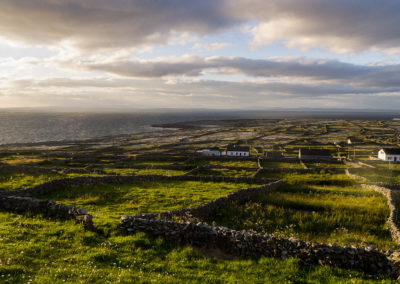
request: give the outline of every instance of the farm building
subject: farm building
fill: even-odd
[[[198,150],[197,153],[205,155],[214,156],[221,156],[221,152],[220,149],[214,148],[210,149],[208,149]]]
[[[284,157],[282,152],[280,151],[276,151],[272,150],[274,151],[269,151],[265,152],[265,156],[268,158],[273,159],[279,159]]]
[[[348,137],[347,140],[347,144],[352,145],[358,144],[362,144],[363,142],[364,141],[358,138],[352,137]]]
[[[241,156],[246,157],[250,156],[250,146],[232,145],[228,145],[226,151],[226,156]]]
[[[299,151],[299,158],[302,159],[306,159],[325,160],[331,160],[332,158],[332,154],[330,150],[324,149],[314,149],[300,148]]]
[[[385,161],[400,162],[400,149],[398,148],[382,148],[378,153],[378,158],[381,160]]]

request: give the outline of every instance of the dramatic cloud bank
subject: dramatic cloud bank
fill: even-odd
[[[236,24],[238,20],[227,14],[225,1],[215,0],[190,1],[184,0],[167,0],[163,1],[153,0],[91,0],[87,1],[77,0],[21,0],[17,1],[11,0],[0,1],[0,34],[4,37],[34,44],[52,44],[65,43],[82,49],[105,48],[114,48],[129,47],[147,44],[160,44],[172,39],[184,36],[188,33],[202,34],[215,33]]]
[[[317,47],[325,48],[338,53],[359,52],[366,50],[383,50],[390,53],[400,52],[400,32],[398,28],[400,16],[400,2],[396,0],[375,1],[371,0],[281,0],[272,1],[251,0],[234,0],[233,8],[246,17],[260,23],[250,30],[254,37],[252,44],[255,47],[266,45],[278,40],[282,40],[290,47],[308,48]]]
[[[373,87],[400,87],[400,65],[370,66],[350,64],[334,60],[303,58],[250,59],[238,57],[215,57],[203,58],[195,56],[186,56],[178,58],[164,58],[152,60],[139,60],[117,61],[102,63],[91,63],[73,64],[85,70],[106,72],[126,77],[134,77],[155,78],[173,76],[184,76],[195,77],[207,72],[210,68],[212,73],[225,74],[240,74],[252,77],[274,78],[285,77],[318,81],[326,81],[356,85],[361,85]]]
[[[0,106],[89,105],[96,107],[115,105],[134,107],[211,107],[224,108],[311,107],[351,107],[400,108],[400,0],[375,1],[371,0],[129,0],[2,0],[0,4]]]

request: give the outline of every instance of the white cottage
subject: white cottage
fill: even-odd
[[[394,162],[400,162],[400,149],[396,148],[382,148],[378,153],[378,157],[380,160]]]
[[[226,156],[239,156],[246,157],[250,156],[250,146],[231,145],[228,145],[226,151]]]

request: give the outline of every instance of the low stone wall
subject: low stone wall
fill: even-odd
[[[356,175],[351,173],[349,169],[346,169],[345,172],[347,176],[355,180],[361,181],[364,182],[368,182],[368,179],[364,177]]]
[[[193,159],[194,161],[199,160],[208,161],[212,160],[217,161],[253,161],[257,162],[258,158],[258,156],[250,156],[246,157],[242,156],[207,156],[197,155],[193,157]]]
[[[273,157],[271,158],[265,157],[261,157],[263,158],[259,158],[263,161],[274,162],[286,162],[299,163],[300,161],[298,157],[285,157],[277,158]]]
[[[240,167],[229,166],[211,165],[203,165],[205,166],[200,166],[201,169],[225,169],[241,171],[242,170],[248,171],[252,171],[256,172],[258,169],[258,168]]]
[[[156,155],[148,154],[144,154],[142,155],[138,155],[130,159],[130,160],[135,161],[172,161],[183,162],[187,160],[187,156],[170,155],[166,155],[154,154]]]
[[[306,169],[288,168],[262,168],[259,170],[266,172],[277,173],[275,172],[292,173],[305,173],[303,174],[310,173],[318,173],[321,171],[329,171],[337,173],[345,173],[345,170],[347,169],[341,168],[310,168]]]
[[[361,166],[372,168],[377,168],[375,166],[365,163],[364,163],[360,161],[357,163]]]
[[[257,165],[258,169],[262,168],[260,161],[262,159],[258,158],[257,161]]]
[[[205,204],[189,208],[182,209],[163,212],[159,213],[138,215],[125,218],[133,218],[156,219],[170,220],[173,217],[180,217],[187,221],[195,221],[208,219],[215,216],[216,212],[222,208],[234,203],[239,205],[263,195],[268,192],[276,190],[279,187],[283,185],[283,181],[275,181],[259,187],[240,189],[226,196],[218,198]]]
[[[0,210],[10,212],[21,214],[31,213],[32,214],[39,214],[47,217],[60,219],[65,220],[71,219],[83,224],[86,229],[91,229],[93,226],[92,215],[87,214],[87,211],[84,209],[70,205],[66,205],[62,204],[49,200],[41,200],[28,197],[12,196],[0,196]]]
[[[344,162],[344,164],[348,165],[349,167],[356,168],[360,168],[363,166],[361,165],[356,162],[355,162],[345,159]]]
[[[61,172],[65,174],[70,174],[74,173],[79,174],[102,174],[103,172],[98,170],[94,171],[94,170],[85,169],[81,168],[66,168],[61,170]]]
[[[48,168],[33,166],[22,165],[18,165],[0,164],[0,173],[4,174],[13,173],[17,173],[38,174],[52,174],[56,173],[61,169],[53,168]]]
[[[107,176],[99,177],[87,176],[61,179],[50,181],[46,183],[26,189],[7,191],[0,191],[0,195],[7,196],[27,196],[31,197],[38,196],[62,189],[80,186],[91,186],[99,184],[125,184],[137,182],[158,181],[192,181],[215,182],[245,183],[250,184],[263,184],[266,182],[275,180],[258,179],[250,177],[235,177],[213,176],[173,176],[151,175],[118,176]]]
[[[390,212],[390,214],[387,222],[388,228],[391,234],[393,241],[400,245],[400,232],[399,228],[397,224],[398,220],[398,213],[395,202],[393,198],[392,192],[389,188],[381,187],[376,185],[372,185],[362,184],[361,186],[364,188],[368,189],[373,190],[384,195],[387,199],[387,204],[389,208]]]
[[[158,165],[146,164],[142,164],[134,165],[136,164],[131,165],[123,164],[116,164],[111,167],[119,169],[127,168],[138,169],[156,169],[175,170],[188,170],[193,168],[193,166],[172,164],[170,165]]]
[[[172,241],[177,241],[182,243],[200,247],[218,248],[228,254],[247,257],[272,257],[282,259],[293,257],[300,259],[302,263],[310,265],[329,265],[349,269],[354,269],[361,270],[368,273],[379,274],[387,273],[397,277],[399,273],[398,262],[393,261],[389,253],[369,248],[358,248],[342,247],[335,245],[327,245],[310,242],[306,242],[292,238],[288,239],[266,234],[257,234],[244,231],[238,231],[223,227],[213,227],[206,224],[198,223],[182,223],[159,220],[151,220],[134,217],[123,217],[122,222],[118,225],[119,230],[125,234],[134,234],[138,232],[143,232]]]

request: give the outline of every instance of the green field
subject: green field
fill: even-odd
[[[321,170],[320,172],[312,173],[295,173],[275,172],[261,171],[258,176],[259,178],[282,179],[285,183],[293,185],[302,184],[332,185],[341,185],[345,186],[350,185],[354,183],[347,175],[343,174],[339,174],[332,172],[328,170]]]
[[[203,255],[192,248],[138,234],[131,236],[120,236],[113,231],[107,236],[83,230],[81,226],[71,222],[52,221],[38,217],[25,217],[13,214],[0,212],[0,282],[5,283],[132,283],[149,283],[153,282],[164,283],[314,283],[360,283],[380,281],[386,283],[393,283],[387,276],[372,276],[356,271],[332,268],[327,266],[319,266],[309,267],[303,266],[295,259],[290,259],[283,261],[269,258],[253,259],[234,259],[210,258]]]
[[[213,165],[229,167],[236,167],[253,168],[258,168],[258,165],[256,161],[209,161],[208,163],[209,165]]]
[[[293,237],[304,240],[328,243],[336,243],[341,245],[374,246],[383,249],[396,249],[400,248],[392,240],[389,232],[386,227],[386,223],[389,213],[385,198],[381,195],[375,192],[353,187],[323,186],[310,185],[306,186],[287,186],[269,194],[259,200],[248,203],[242,206],[233,206],[221,210],[217,219],[217,224],[241,230],[253,230],[264,233],[272,233],[287,237]]]
[[[150,169],[152,168],[147,169],[143,169],[123,168],[103,168],[105,169],[100,169],[105,172],[103,173],[109,174],[113,174],[128,175],[132,174],[139,175],[164,175],[171,176],[182,175],[188,172],[189,170],[185,171],[181,170],[177,170],[157,169]]]
[[[119,185],[103,185],[79,187],[75,187],[57,191],[40,198],[54,200],[61,203],[75,205],[86,209],[94,216],[96,224],[103,224],[107,223],[111,226],[118,223],[121,216],[130,215],[135,215],[145,213],[154,213],[200,205],[222,196],[226,195],[241,188],[246,188],[250,186],[249,184],[198,182],[186,181],[166,181],[162,182],[138,182],[133,184]]]
[[[0,190],[10,190],[21,189],[41,184],[55,179],[59,179],[64,177],[67,175],[55,174],[31,174],[17,173],[12,174],[0,174]]]
[[[356,169],[352,169],[350,172],[363,177],[367,178],[370,183],[400,183],[400,171],[395,171],[390,169],[378,168],[375,169],[371,168],[358,168]]]
[[[265,161],[261,161],[260,163],[262,167],[269,168],[288,168],[301,169],[303,168],[301,164],[300,163],[280,162]]]
[[[252,177],[257,172],[255,171],[238,170],[226,169],[200,169],[196,174],[196,175],[203,176],[217,176],[236,177],[242,177],[240,176],[248,177]]]
[[[305,162],[305,165],[309,168],[349,168],[349,166],[345,164],[337,163],[322,162],[318,163],[311,163]]]

